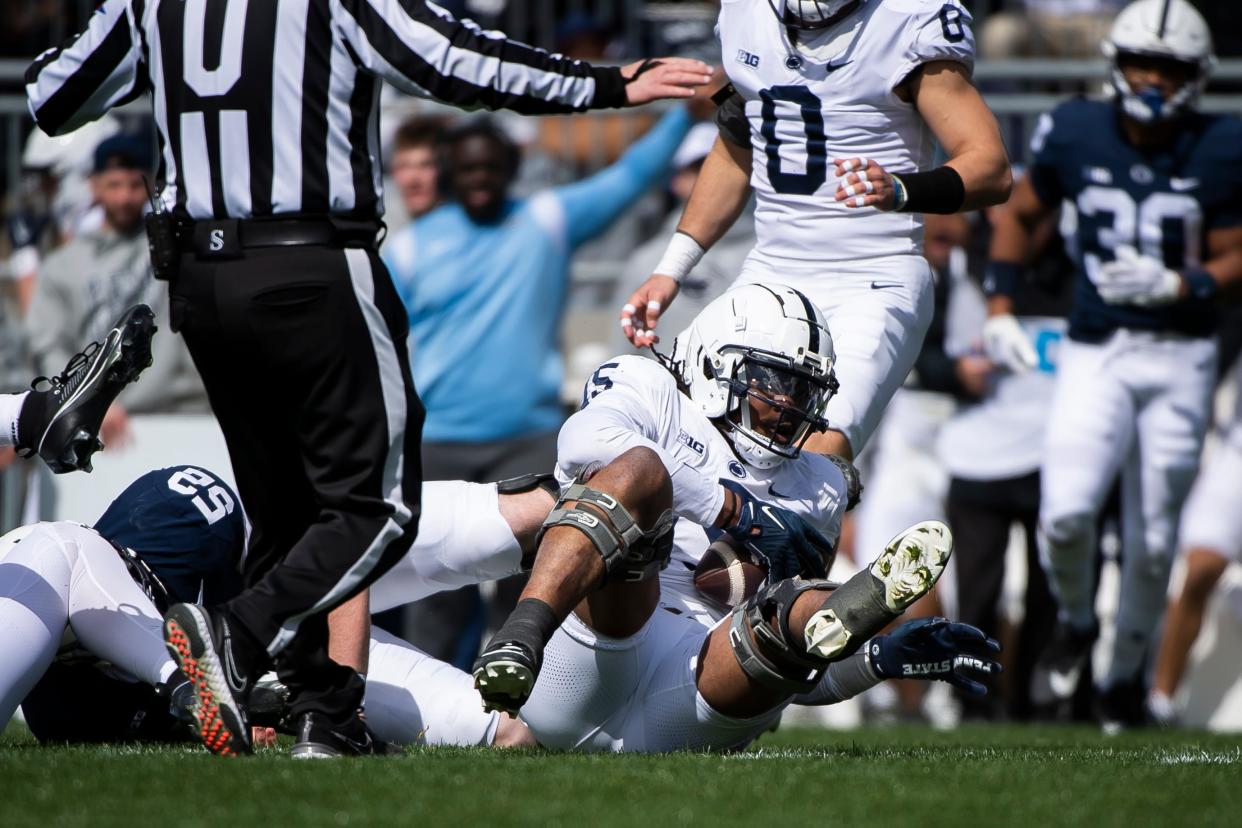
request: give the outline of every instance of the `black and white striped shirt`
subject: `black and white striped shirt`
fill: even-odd
[[[378,107],[381,78],[406,92],[467,108],[505,108],[524,113],[560,113],[624,105],[624,82],[617,68],[596,67],[526,46],[453,18],[433,3],[416,0],[107,0],[93,17],[86,31],[62,47],[42,54],[26,72],[29,111],[42,129],[52,135],[68,132],[151,89],[160,144],[160,176],[164,201],[195,218],[240,218],[278,214],[342,214],[370,218],[382,211]]]

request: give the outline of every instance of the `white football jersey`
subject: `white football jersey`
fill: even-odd
[[[655,361],[631,354],[614,358],[600,366],[586,384],[583,408],[567,420],[559,435],[556,477],[563,487],[583,471],[601,466],[634,447],[645,446],[659,453],[670,474],[674,491],[674,510],[680,518],[675,531],[676,544],[670,569],[683,574],[694,568],[709,545],[702,526],[711,526],[723,506],[722,479],[740,484],[757,499],[789,510],[799,515],[835,542],[846,507],[846,486],[842,473],[830,460],[808,452],[764,471],[744,464],[733,451],[729,441],[677,386],[673,375]]]
[[[726,73],[745,101],[753,151],[751,183],[757,195],[755,258],[776,266],[922,253],[922,215],[915,213],[882,212],[872,208],[849,208],[834,198],[838,185],[832,158],[869,157],[894,174],[929,169],[935,152],[930,132],[913,104],[902,101],[893,90],[919,65],[933,61],[957,61],[973,69],[974,43],[969,14],[957,0],[864,0],[863,6],[841,22],[795,47],[766,0],[722,0],[717,29]]]

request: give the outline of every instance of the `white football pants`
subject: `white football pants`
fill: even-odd
[[[1097,517],[1117,472],[1122,472],[1122,577],[1116,641],[1106,684],[1130,680],[1138,670],[1164,608],[1180,513],[1196,474],[1207,425],[1216,365],[1216,341],[1122,330],[1100,345],[1066,340],[1062,345],[1041,473],[1041,553],[1063,620],[1083,628],[1094,622],[1093,605]]]
[[[777,270],[751,256],[734,285],[752,283],[785,284],[805,294],[824,313],[836,354],[835,370],[841,388],[828,404],[826,415],[830,427],[845,434],[856,458],[877,426],[886,405],[905,380],[917,358],[934,311],[933,274],[924,257],[912,254],[842,262],[824,263],[805,269],[786,267]]]
[[[0,538],[0,728],[9,721],[17,707],[43,675],[62,645],[74,642],[137,679],[155,685],[169,677],[175,668],[164,646],[161,615],[131,577],[116,549],[92,530],[69,522],[35,524],[17,529]]]

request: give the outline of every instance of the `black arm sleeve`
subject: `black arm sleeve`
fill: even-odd
[[[751,149],[750,126],[744,110],[745,101],[732,84],[728,84],[713,95],[712,100],[717,106],[715,121],[722,138],[737,146],[747,149]]]

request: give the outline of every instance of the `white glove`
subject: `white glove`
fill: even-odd
[[[1115,260],[1100,266],[1095,279],[1097,289],[1102,299],[1109,304],[1129,304],[1141,306],[1152,306],[1168,304],[1176,301],[1180,298],[1183,280],[1177,272],[1166,267],[1163,262],[1153,257],[1140,254],[1135,248],[1128,246],[1117,246]]]
[[[1016,373],[1024,372],[1036,368],[1039,363],[1038,355],[1030,338],[1012,314],[1001,314],[988,317],[983,328],[983,340],[985,353],[994,363],[1003,366]]]

